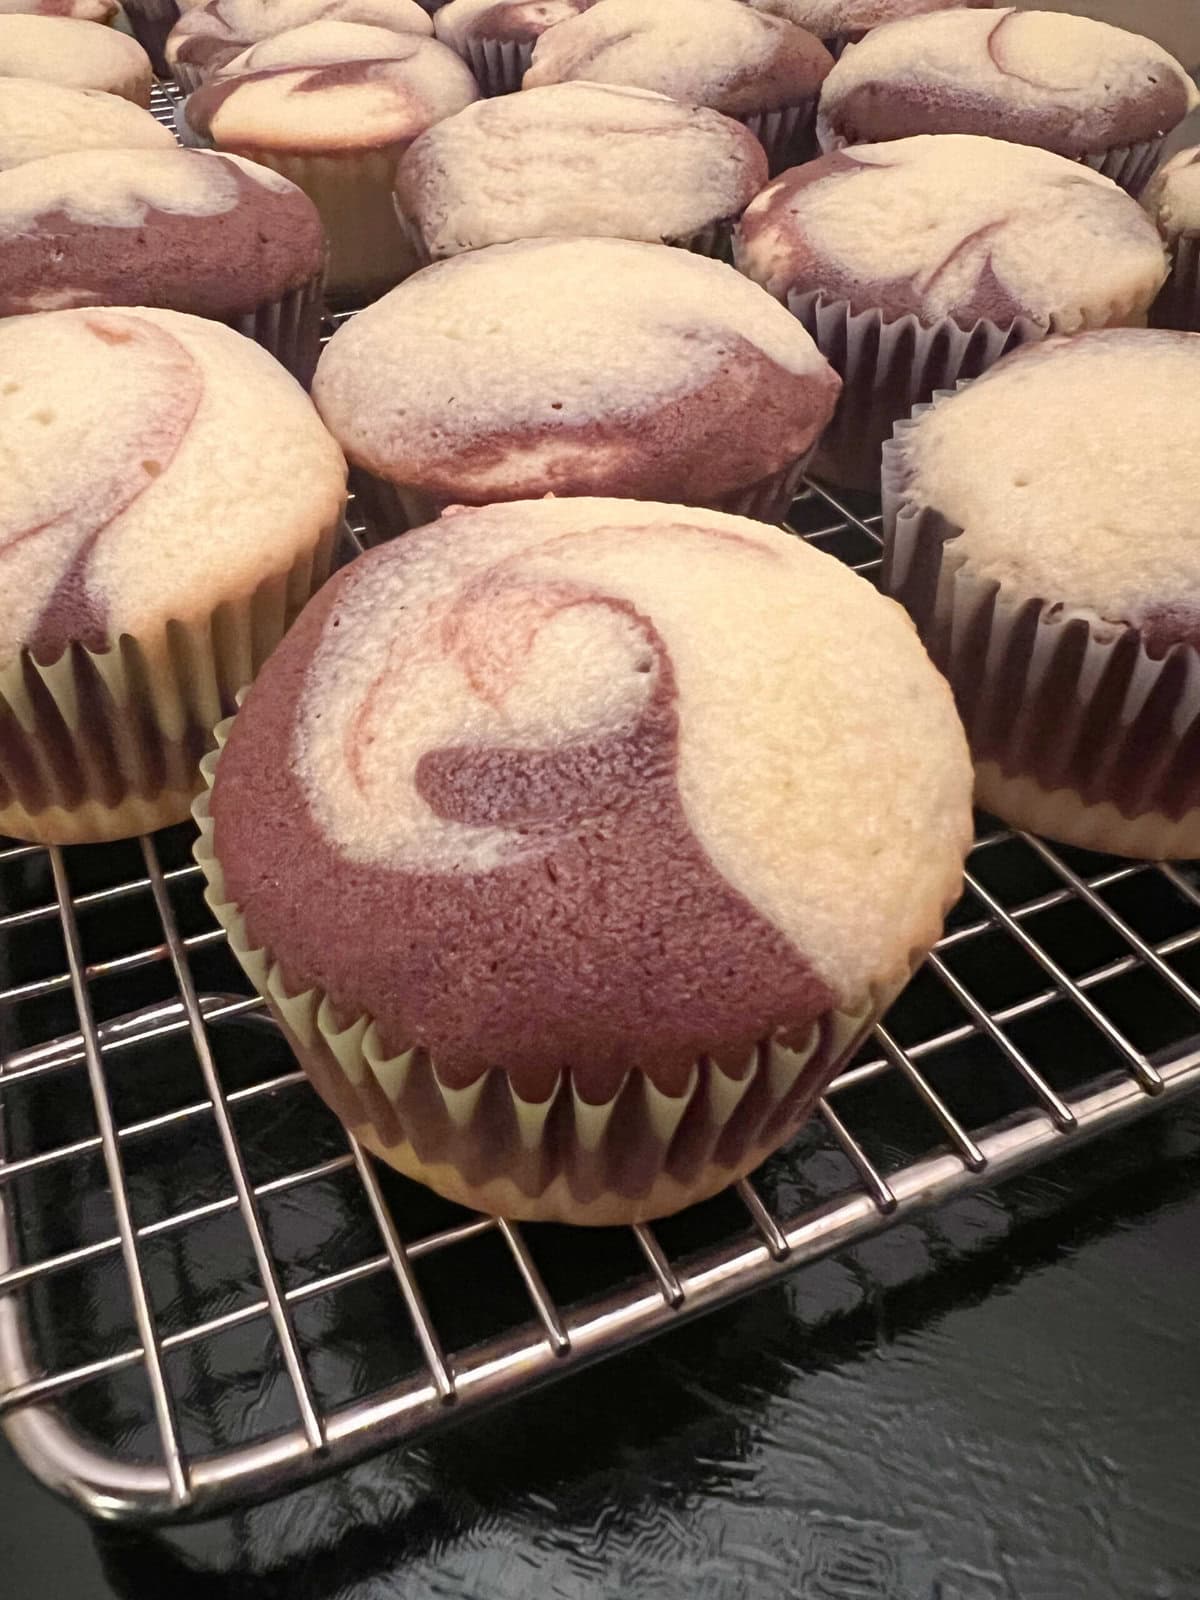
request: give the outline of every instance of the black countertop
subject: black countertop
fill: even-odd
[[[1196,1600],[1200,1595],[1200,1271],[1200,1100],[1194,1100],[1033,1173],[793,1275],[777,1287],[405,1454],[394,1453],[278,1502],[209,1524],[147,1535],[94,1531],[31,1483],[0,1445],[0,1593],[8,1600],[246,1596],[302,1600],[391,1595],[467,1600],[723,1600],[727,1596],[796,1596],[806,1600]]]

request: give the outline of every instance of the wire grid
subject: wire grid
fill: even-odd
[[[672,1221],[625,1230],[568,1230],[468,1215],[374,1165],[307,1088],[202,905],[188,827],[122,846],[62,850],[14,843],[0,846],[0,1039],[0,1420],[34,1472],[98,1516],[147,1519],[199,1515],[269,1495],[619,1349],[960,1192],[1046,1158],[1076,1138],[1128,1121],[1200,1082],[1200,884],[1191,867],[1122,862],[1065,850],[984,822],[968,866],[966,894],[925,968],[828,1095],[797,1145],[726,1195]],[[811,487],[792,511],[794,529],[870,577],[878,565],[879,519]],[[208,1138],[214,1166],[193,1190],[192,1155]],[[211,1352],[232,1334],[256,1336],[223,1365]],[[314,1321],[306,1314],[347,1293],[349,1309]],[[203,1232],[216,1223],[234,1227],[241,1245]],[[243,1266],[221,1276],[239,1247]]]
[[[1190,866],[1133,864],[1056,848],[983,820],[969,864],[964,897],[938,947],[792,1147],[725,1195],[663,1223],[610,1231],[534,1227],[466,1214],[374,1164],[311,1093],[203,905],[187,827],[119,846],[66,850],[0,842],[0,1422],[34,1473],[94,1515],[120,1520],[197,1516],[265,1497],[621,1349],[948,1198],[1048,1158],[1071,1142],[1130,1120],[1200,1084],[1200,880]],[[871,579],[880,565],[878,507],[809,487],[789,518],[795,531]],[[176,98],[158,86],[153,110],[170,125]]]

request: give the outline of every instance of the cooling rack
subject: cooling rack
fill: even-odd
[[[962,897],[937,948],[792,1144],[746,1182],[674,1219],[631,1229],[579,1230],[474,1217],[374,1164],[313,1095],[204,906],[189,826],[114,846],[60,850],[0,841],[0,1425],[34,1474],[96,1518],[143,1521],[202,1516],[267,1497],[571,1372],[965,1192],[1041,1163],[1073,1144],[1141,1117],[1200,1085],[1200,873],[1191,866],[1132,863],[1051,846],[981,818]],[[879,506],[810,485],[792,508],[791,529],[869,578],[879,568]],[[172,99],[157,89],[155,112],[170,123]]]

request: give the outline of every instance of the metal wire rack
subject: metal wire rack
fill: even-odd
[[[1200,1085],[1200,874],[1190,867],[1128,863],[1053,847],[982,821],[961,900],[935,952],[790,1148],[727,1194],[661,1224],[603,1231],[527,1226],[467,1214],[373,1164],[312,1094],[204,907],[187,826],[123,845],[63,850],[0,841],[0,1423],[32,1472],[93,1515],[114,1520],[196,1517],[266,1497],[613,1353],[963,1192],[1041,1162],[1077,1141],[1130,1121]],[[793,530],[869,577],[879,565],[878,508],[810,487],[792,509]],[[159,88],[154,109],[169,124],[174,104]]]

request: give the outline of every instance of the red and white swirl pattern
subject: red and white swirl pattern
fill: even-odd
[[[772,528],[720,514],[618,501],[524,502],[456,514],[373,553],[334,581],[304,616],[247,699],[219,766],[212,807],[227,893],[245,912],[250,938],[348,1014],[372,1014],[389,1050],[424,1044],[446,1084],[473,1082],[488,1066],[504,1064],[524,1098],[540,1099],[568,1062],[584,1099],[605,1100],[634,1063],[676,1094],[699,1054],[743,1064],[760,1038],[802,1041],[831,1006],[859,1005],[931,935],[958,874],[969,827],[970,770],[951,700],[901,613],[840,565]]]

